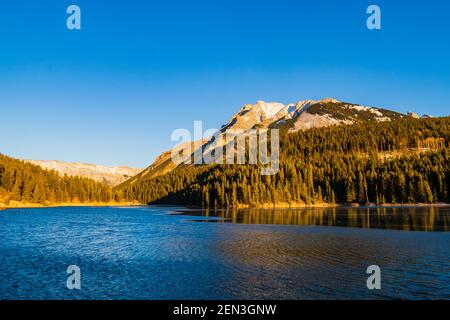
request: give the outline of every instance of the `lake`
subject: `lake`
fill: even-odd
[[[117,208],[71,207],[33,209],[14,209],[0,212],[0,299],[280,299],[450,299],[450,209],[446,207],[416,207],[311,209],[211,211],[171,207],[148,206]],[[66,286],[68,265],[78,265],[81,270],[81,290],[68,290]],[[366,268],[371,265],[378,265],[381,270],[381,290],[368,290]]]

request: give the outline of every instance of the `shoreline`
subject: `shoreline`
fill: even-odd
[[[381,205],[371,204],[364,205],[358,204],[325,204],[304,205],[306,204],[266,204],[257,206],[243,205],[239,205],[235,207],[206,207],[187,205],[179,205],[175,204],[162,206],[170,206],[183,207],[191,209],[208,210],[235,210],[258,209],[262,210],[285,209],[316,209],[320,208],[324,209],[329,208],[353,208],[357,209],[372,208],[392,208],[399,207],[403,208],[412,207],[450,207],[450,203],[437,203],[429,204],[425,203],[391,204],[379,204]],[[29,203],[23,203],[14,201],[12,204],[8,204],[0,203],[0,211],[11,209],[28,209],[45,208],[68,207],[124,207],[147,206],[159,206],[161,205],[143,204],[135,202],[115,202],[71,203],[45,204]]]
[[[11,204],[5,205],[7,204],[0,203],[0,211],[4,210],[13,209],[28,209],[45,208],[68,207],[116,207],[125,206],[130,207],[137,206],[141,206],[142,204],[135,202],[103,202],[81,203],[60,203],[50,204],[28,203],[23,203],[15,201]]]
[[[259,209],[263,210],[280,209],[317,209],[324,208],[322,209],[333,208],[353,208],[357,209],[372,208],[391,208],[400,207],[404,208],[411,207],[450,207],[450,203],[435,203],[431,204],[427,203],[408,203],[406,204],[362,204],[317,204],[313,205],[297,204],[289,205],[285,204],[277,205],[270,204],[255,206],[244,205],[240,205],[235,207],[206,207],[185,205],[180,207],[185,207],[191,209],[214,210],[238,210]]]
[[[385,208],[400,207],[449,207],[450,203],[399,203],[395,204],[391,203],[381,204],[347,204],[344,203],[340,204],[317,204],[311,205],[299,204],[287,205],[283,204],[279,205],[275,204],[275,205],[248,206],[242,206],[232,207],[229,209],[285,209],[318,208],[380,208],[387,207]]]

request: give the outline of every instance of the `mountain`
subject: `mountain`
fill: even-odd
[[[138,173],[118,186],[118,188],[122,188],[125,185],[130,185],[142,180],[146,180],[168,173],[177,168],[178,165],[172,161],[172,150],[164,152],[158,156],[150,166],[143,170]],[[190,144],[192,149],[202,146],[205,141],[199,142],[186,142],[177,146],[179,147],[183,147],[183,145]]]
[[[378,122],[388,121],[405,117],[402,114],[384,109],[364,106],[343,102],[329,98],[317,101],[309,100],[301,101],[295,104],[284,105],[280,103],[267,103],[263,101],[259,101],[254,105],[246,105],[221,129],[237,129],[248,130],[254,128],[273,128],[286,127],[291,131],[295,131],[319,127],[342,124],[350,124],[373,121]]]
[[[73,163],[57,161],[24,160],[30,163],[41,167],[48,170],[54,170],[62,176],[66,175],[74,177],[76,176],[88,178],[105,184],[112,187],[118,185],[136,175],[142,171],[142,169],[138,169],[126,167],[125,166],[115,167],[102,166],[93,164]]]
[[[450,117],[417,119],[413,117],[399,117],[391,121],[376,113],[377,120],[356,121],[350,125],[328,126],[306,130],[280,130],[280,140],[279,169],[275,175],[261,175],[262,164],[219,164],[180,166],[170,172],[160,175],[147,179],[143,178],[136,180],[131,184],[124,184],[118,187],[124,199],[153,204],[190,205],[221,208],[236,207],[281,207],[319,205],[324,206],[339,204],[406,204],[429,203],[450,203]],[[240,120],[233,123],[251,127],[253,124],[244,123]],[[350,110],[360,111],[360,108]],[[267,120],[263,117],[261,123]],[[254,121],[257,117],[249,120]]]
[[[348,125],[360,123],[379,122],[389,121],[403,118],[407,116],[400,113],[380,108],[371,107],[339,101],[335,99],[328,98],[317,101],[311,100],[306,100],[291,104],[285,105],[281,103],[259,101],[255,104],[245,104],[220,130],[222,136],[226,131],[231,132],[247,131],[253,129],[277,128],[293,132],[314,128],[325,127],[335,125]],[[147,168],[137,175],[126,181],[118,187],[122,188],[144,180],[148,180],[170,172],[179,166],[170,159],[173,149],[163,153]],[[211,150],[211,148],[218,146],[218,141],[225,141],[217,138],[214,144],[214,139],[207,139],[203,141],[192,142],[195,146],[194,150],[201,147],[203,154]]]

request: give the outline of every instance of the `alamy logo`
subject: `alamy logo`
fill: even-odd
[[[366,24],[368,29],[371,30],[380,30],[381,28],[381,8],[377,5],[370,5],[367,9],[366,13],[370,15],[367,20]]]
[[[366,273],[370,275],[366,283],[368,289],[371,290],[376,290],[374,289],[380,290],[381,288],[381,270],[379,266],[377,265],[372,265],[367,268]]]
[[[177,165],[182,164],[244,164],[261,165],[261,175],[275,175],[279,169],[279,129],[255,129],[246,131],[240,130],[226,130],[208,129],[203,134],[202,121],[194,121],[194,132],[193,137],[188,129],[178,129],[174,130],[171,136],[171,141],[180,143],[171,150],[171,160]]]
[[[80,30],[81,28],[81,10],[79,6],[75,5],[71,5],[67,8],[66,13],[70,15],[68,16],[66,21],[66,25],[69,30]]]
[[[81,271],[79,266],[75,265],[69,265],[66,271],[66,273],[70,275],[67,279],[66,285],[69,290],[71,290],[75,289],[80,290],[81,288]]]

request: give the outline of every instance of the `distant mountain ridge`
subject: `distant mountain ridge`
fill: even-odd
[[[287,130],[291,132],[335,125],[348,125],[367,122],[381,122],[390,121],[403,118],[409,116],[404,114],[381,108],[371,107],[339,101],[332,98],[326,98],[318,101],[312,100],[305,100],[286,105],[281,103],[259,101],[255,104],[245,104],[226,124],[221,127],[220,132],[224,135],[226,131],[241,130],[245,132],[252,129],[276,128]],[[120,187],[133,184],[142,180],[148,180],[164,174],[168,173],[177,168],[177,165],[171,161],[171,149],[158,156],[152,164],[141,172],[120,185]],[[205,139],[204,141],[191,142],[198,148],[203,148],[203,152],[209,148],[212,140]]]
[[[30,163],[41,167],[48,170],[54,170],[61,175],[76,176],[88,178],[92,179],[98,182],[100,182],[112,187],[118,185],[141,172],[143,169],[132,168],[121,166],[111,167],[92,164],[87,164],[75,162],[65,162],[53,160],[48,161],[38,160],[24,160]]]
[[[112,188],[103,183],[98,182],[86,177],[62,175],[54,170],[48,170],[29,162],[9,157],[0,153],[0,209],[5,208],[28,207],[51,206],[94,205],[123,205],[120,194],[113,193]]]

